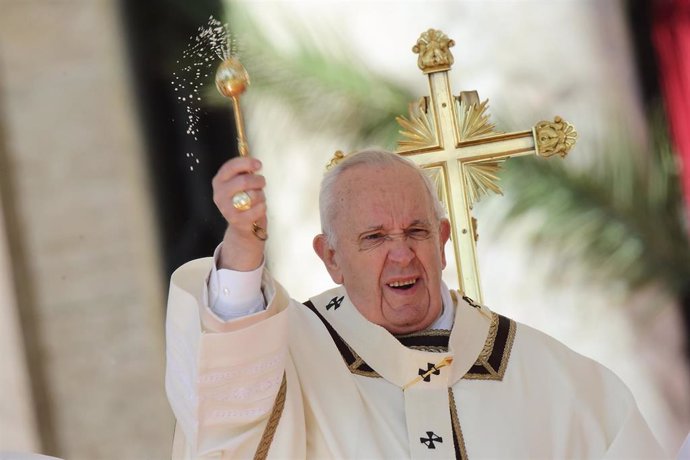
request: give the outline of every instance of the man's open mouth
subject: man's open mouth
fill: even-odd
[[[390,288],[405,290],[409,289],[415,285],[417,281],[417,278],[410,278],[410,279],[395,281],[387,284]]]

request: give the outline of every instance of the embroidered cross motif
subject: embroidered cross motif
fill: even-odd
[[[428,370],[419,369],[418,376],[414,379],[403,386],[403,391],[421,381],[430,382],[430,374],[439,375],[440,373],[440,369],[443,367],[448,366],[452,363],[453,359],[451,356],[447,356],[438,363],[434,365],[428,362]]]
[[[421,377],[422,375],[422,380],[426,382],[429,382],[432,374],[434,375],[438,375],[440,374],[440,370],[433,364],[432,363],[428,363],[428,369],[424,370],[425,369],[419,369],[418,373]]]
[[[467,296],[463,296],[463,299],[470,305],[475,308],[480,309],[481,309],[481,305],[477,304],[474,300]]]
[[[426,445],[428,449],[436,449],[435,442],[441,443],[443,442],[442,437],[440,437],[435,434],[431,431],[427,431],[426,433],[427,437],[428,438],[420,437],[420,441],[421,443]]]
[[[344,296],[340,296],[342,297],[335,297],[332,299],[330,301],[326,306],[326,310],[330,310],[331,307],[335,310],[340,307],[340,306],[344,298]]]

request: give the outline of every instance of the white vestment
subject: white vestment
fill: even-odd
[[[433,330],[397,337],[365,319],[352,304],[342,286],[310,299],[308,307],[289,298],[282,287],[264,273],[263,290],[267,303],[266,311],[228,322],[221,321],[207,307],[204,280],[211,267],[211,258],[188,263],[172,274],[167,321],[167,393],[178,422],[174,452],[175,458],[357,458],[364,459],[519,458],[542,459],[569,458],[663,458],[664,454],[640,414],[629,390],[612,372],[544,334],[457,297],[453,331]]]

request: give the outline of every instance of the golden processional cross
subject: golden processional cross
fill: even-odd
[[[459,96],[452,96],[448,75],[454,60],[450,50],[455,43],[439,30],[430,29],[421,35],[413,49],[418,56],[418,67],[428,76],[430,96],[422,98],[410,107],[409,119],[399,116],[397,120],[404,130],[400,133],[406,138],[398,143],[398,153],[408,157],[430,173],[448,210],[452,229],[451,238],[453,243],[461,293],[482,303],[476,248],[476,231],[471,212],[473,204],[483,195],[489,192],[501,193],[496,174],[505,160],[512,157],[534,154],[544,157],[556,155],[565,156],[575,143],[577,134],[573,126],[556,116],[553,122],[541,121],[529,130],[511,133],[502,133],[496,130],[487,113],[488,100],[480,102],[476,91],[461,92]]]

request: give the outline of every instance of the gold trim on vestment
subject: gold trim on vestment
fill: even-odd
[[[356,370],[360,365],[364,363],[364,361],[357,355],[353,352],[353,354],[355,357],[355,361],[349,366],[348,367],[352,370]]]
[[[483,367],[486,373],[473,372],[469,371],[463,376],[463,379],[478,380],[502,380],[504,376],[510,356],[516,332],[516,322],[506,317],[509,322],[507,338],[502,350],[500,350],[501,356],[501,361],[498,369],[494,369],[489,361],[494,351],[496,345],[495,343],[498,332],[500,315],[492,312],[492,316],[490,328],[483,348],[474,366],[479,366]]]
[[[510,356],[516,332],[516,323],[512,320],[492,312],[487,308],[475,303],[472,299],[463,296],[465,303],[472,306],[489,320],[489,325],[486,338],[481,351],[470,368],[461,378],[471,380],[502,380],[504,376]],[[346,342],[342,338],[316,309],[312,303],[308,302],[304,305],[313,311],[326,326],[348,369],[353,374],[370,378],[381,378],[380,374],[361,358],[357,352]],[[403,345],[412,350],[435,353],[447,353],[449,348],[440,337],[450,339],[451,331],[444,329],[433,329],[395,336]],[[459,300],[459,293],[450,290],[451,297],[456,305]],[[429,338],[429,342],[425,344],[424,337]]]
[[[471,380],[492,380],[501,381],[505,374],[510,356],[516,332],[516,323],[508,318],[504,318],[509,322],[507,338],[502,350],[495,350],[497,337],[499,330],[499,321],[501,316],[492,312],[490,325],[484,346],[473,366],[481,366],[485,372],[475,372],[469,371],[461,378]],[[351,373],[365,377],[376,378],[382,377],[374,369],[369,371],[358,369],[363,365],[367,364],[348,343],[346,344],[355,359],[348,367]],[[449,331],[445,330],[428,330],[405,335],[399,337],[432,336],[438,336],[447,335]],[[447,347],[437,346],[413,345],[408,348],[426,352],[448,352]],[[498,369],[494,369],[490,362],[490,358],[496,352],[500,352],[501,360]]]
[[[488,360],[491,355],[495,345],[495,341],[498,329],[499,318],[497,314],[492,314],[491,322],[488,334],[483,348],[479,355],[477,362],[488,365]]]
[[[514,340],[516,333],[516,324],[514,320],[510,320],[509,332],[505,347],[503,352],[502,357],[500,368],[500,375],[501,379],[502,379],[506,369],[511,353]]]
[[[348,365],[348,369],[354,374],[367,377],[374,378],[382,378],[375,370],[369,371],[364,371],[359,369],[360,365],[366,364],[364,361],[349,344],[345,343],[354,358],[353,364]]]
[[[254,460],[265,460],[272,442],[285,405],[286,395],[286,375],[284,372],[282,381],[266,426],[263,433],[254,457]]]
[[[441,353],[443,353],[448,351],[448,347],[440,346],[426,346],[422,345],[420,346],[412,345],[407,348],[426,352]]]
[[[429,330],[424,330],[407,334],[401,335],[395,335],[396,338],[401,339],[422,336],[450,336],[451,331],[447,329],[427,329]]]
[[[354,369],[350,368],[351,373],[362,376],[372,378],[381,378],[381,376],[375,371],[365,371],[357,369]]]
[[[457,434],[457,439],[454,439],[454,442],[457,441],[461,459],[464,460],[468,459],[465,445],[464,440],[462,433],[457,412],[457,407],[455,401],[452,387],[448,388],[451,416],[451,420],[453,428],[453,432]]]
[[[501,350],[496,350],[496,339],[498,335],[501,315],[491,312],[491,322],[484,346],[473,366],[480,366],[484,372],[469,371],[461,378],[469,380],[502,380],[505,374],[515,338],[516,322],[508,318],[503,317],[508,323],[508,334]],[[355,360],[347,368],[354,374],[364,377],[377,378],[382,376],[375,370],[363,370],[359,368],[367,364],[350,345],[346,344]],[[443,329],[433,329],[400,336],[398,338],[448,335],[450,331]],[[436,353],[444,353],[448,351],[447,347],[432,345],[410,345],[410,349]],[[500,353],[501,360],[497,370],[490,363],[491,358],[496,353]]]
[[[351,373],[362,376],[374,378],[380,378],[381,376],[375,371],[364,371],[359,369],[359,366],[366,364],[360,356],[348,345],[354,357],[355,357],[355,361],[350,365],[348,367]]]

